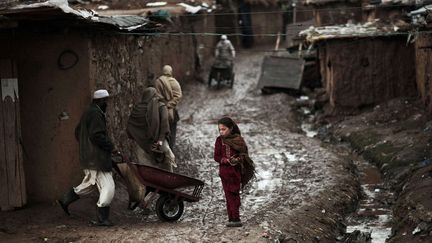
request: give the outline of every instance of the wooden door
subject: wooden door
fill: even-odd
[[[17,69],[14,61],[9,59],[0,59],[0,79],[1,83],[0,88],[1,99],[0,104],[0,206],[1,210],[9,210],[14,208],[23,206],[26,202],[26,194],[25,179],[24,175],[21,136],[20,114],[19,103]]]

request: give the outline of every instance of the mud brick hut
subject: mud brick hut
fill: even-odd
[[[118,149],[127,153],[131,152],[131,145],[124,132],[131,107],[140,99],[143,89],[153,77],[160,74],[163,64],[172,64],[176,78],[181,82],[193,79],[199,66],[198,59],[206,57],[206,49],[199,51],[199,46],[214,46],[214,40],[203,37],[171,35],[167,33],[178,32],[178,26],[199,31],[213,24],[212,18],[204,14],[190,19],[187,10],[194,6],[176,4],[163,11],[154,11],[151,17],[138,14],[99,14],[79,6],[69,6],[67,2],[58,0],[18,5],[17,1],[0,9],[0,72],[2,100],[0,106],[0,208],[4,210],[21,206],[28,202],[53,201],[68,187],[79,182],[82,176],[79,166],[78,147],[74,137],[74,130],[82,113],[91,101],[91,94],[98,88],[107,88],[112,96],[108,110],[109,129]],[[147,14],[154,10],[148,8],[141,11]]]
[[[415,36],[415,54],[416,76],[417,86],[420,98],[429,111],[432,111],[432,65],[431,67],[432,59],[432,26],[431,17],[429,10],[432,6],[432,5],[428,5],[411,12],[410,15],[412,19],[413,35],[413,40]]]
[[[324,87],[329,98],[329,102],[333,110],[350,110],[376,104],[395,97],[416,95],[415,56],[413,44],[407,44],[407,34],[395,32],[390,29],[374,27],[372,23],[367,23],[363,25],[331,26],[318,28],[311,28],[300,34],[305,36],[309,43],[313,43],[317,46],[323,87]]]
[[[344,24],[349,23],[358,23],[362,21],[362,11],[361,7],[362,3],[360,0],[306,0],[306,5],[312,5],[314,10],[313,12],[314,18],[314,26],[328,26]]]
[[[388,25],[395,24],[399,26],[403,25],[408,26],[409,20],[406,13],[414,9],[419,1],[411,0],[400,1],[396,0],[384,0],[386,1],[378,0],[362,0],[363,12],[363,18],[362,18],[364,22],[371,22],[378,19],[383,23]]]

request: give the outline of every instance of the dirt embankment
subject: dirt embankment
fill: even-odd
[[[385,180],[395,192],[395,199],[392,206],[393,212],[393,226],[389,242],[432,242],[432,198],[431,194],[432,188],[432,123],[422,104],[415,98],[398,98],[360,112],[356,115],[348,116],[322,116],[316,120],[320,123],[319,136],[324,139],[332,138],[341,141],[349,142],[354,150],[363,155],[364,158],[376,165],[384,176]]]

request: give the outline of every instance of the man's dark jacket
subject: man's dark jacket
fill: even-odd
[[[75,136],[79,143],[80,162],[83,169],[89,169],[103,171],[107,172],[112,170],[111,154],[113,147],[107,133],[105,113],[95,104],[91,104],[82,116],[80,122],[75,130]]]

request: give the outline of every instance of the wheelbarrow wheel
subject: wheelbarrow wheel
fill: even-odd
[[[212,78],[212,73],[209,74],[208,83],[208,87],[211,87],[213,76]]]
[[[231,76],[230,85],[231,90],[233,87],[234,82],[235,78],[235,74],[233,73]]]
[[[157,201],[156,204],[156,211],[159,218],[164,221],[175,221],[179,219],[182,215],[184,211],[184,204],[182,200],[177,200],[169,195],[161,195]]]

